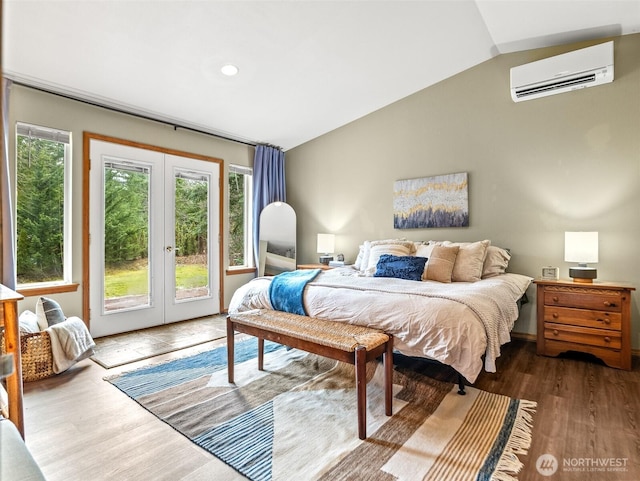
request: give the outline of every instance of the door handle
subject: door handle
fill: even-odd
[[[168,246],[165,248],[166,252],[170,252],[168,253],[172,252],[173,248],[172,246]]]

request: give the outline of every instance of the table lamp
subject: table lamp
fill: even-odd
[[[569,275],[575,282],[588,283],[592,283],[597,276],[597,272],[596,268],[587,266],[587,263],[598,263],[598,232],[565,232],[565,262],[577,262],[579,266],[570,267],[569,271]]]
[[[319,257],[319,263],[327,265],[334,259],[329,254],[334,252],[335,248],[335,234],[328,234],[318,233],[317,236],[317,253],[324,254]]]

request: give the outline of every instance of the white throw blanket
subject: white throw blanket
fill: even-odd
[[[86,326],[80,318],[76,317],[69,317],[64,321],[53,325],[44,330],[50,334],[54,374],[58,374],[66,370],[79,361],[93,355],[95,343]]]

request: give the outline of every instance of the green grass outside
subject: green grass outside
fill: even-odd
[[[137,263],[116,268],[108,268],[105,277],[105,298],[110,299],[130,295],[135,295],[146,294],[148,290],[148,266]],[[206,266],[199,264],[180,264],[176,266],[176,281],[178,289],[192,288],[206,286],[208,283],[208,272]]]

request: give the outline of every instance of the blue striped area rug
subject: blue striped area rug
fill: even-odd
[[[291,480],[339,480],[356,479],[379,480],[515,480],[531,442],[531,430],[536,404],[530,401],[513,399],[467,387],[467,396],[458,396],[456,387],[417,373],[409,368],[395,366],[394,375],[394,409],[391,418],[384,415],[383,375],[381,366],[371,362],[367,368],[367,440],[361,441],[357,435],[356,399],[353,366],[265,342],[265,371],[257,371],[257,341],[252,338],[236,343],[235,384],[227,383],[226,347],[105,378],[145,408],[191,440],[253,481]]]

